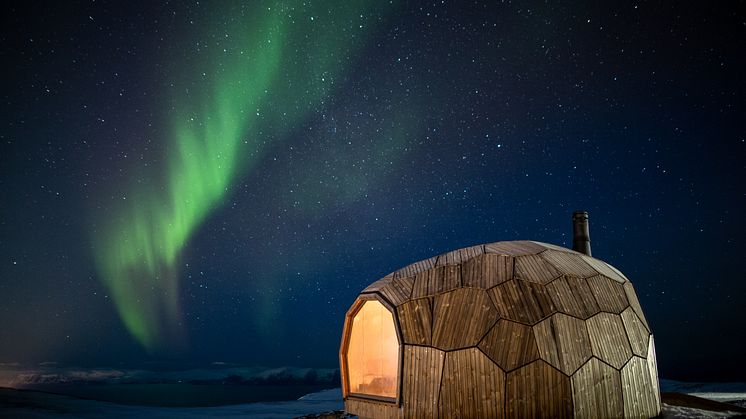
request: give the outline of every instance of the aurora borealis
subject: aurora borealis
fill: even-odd
[[[7,73],[2,82],[0,146],[0,363],[58,362],[71,365],[145,367],[222,364],[335,368],[343,315],[359,291],[379,277],[406,264],[459,247],[500,240],[530,239],[570,246],[570,214],[577,209],[589,210],[594,254],[621,269],[634,283],[656,338],[661,377],[735,380],[728,363],[739,361],[746,337],[743,312],[744,190],[744,62],[741,43],[746,27],[736,10],[693,4],[549,4],[545,3],[329,1],[112,2],[99,0],[32,5],[12,3],[3,14],[1,56]],[[714,344],[722,365],[704,367]]]
[[[352,1],[331,9],[315,8],[300,2],[281,3],[237,9],[220,9],[221,16],[233,16],[227,24],[208,23],[208,33],[218,40],[187,60],[190,64],[175,67],[190,74],[172,87],[174,97],[170,115],[172,120],[164,185],[134,185],[127,195],[135,197],[106,211],[100,218],[101,230],[94,230],[94,247],[101,277],[110,291],[122,319],[130,332],[143,346],[152,349],[180,317],[178,295],[180,254],[191,236],[213,209],[221,204],[237,176],[253,170],[268,144],[267,138],[282,142],[290,129],[335,88],[334,83],[361,38],[365,36],[362,24],[357,27],[345,24],[367,12],[367,1]],[[332,36],[339,30],[348,30],[350,35],[343,37]],[[323,45],[324,51],[313,52],[315,45]],[[151,179],[154,173],[145,173]]]

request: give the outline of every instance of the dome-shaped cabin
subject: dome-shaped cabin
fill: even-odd
[[[658,416],[661,406],[653,338],[631,283],[619,270],[597,259],[559,246],[531,241],[508,241],[464,248],[409,265],[382,278],[363,290],[346,315],[340,354],[345,410],[361,417],[390,418],[426,417],[456,418],[521,417],[648,418]]]

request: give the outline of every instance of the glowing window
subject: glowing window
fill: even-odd
[[[354,393],[391,398],[396,398],[398,385],[397,372],[398,366],[399,346],[392,313],[377,300],[367,300],[355,315],[352,321],[347,357],[349,384],[349,391]]]

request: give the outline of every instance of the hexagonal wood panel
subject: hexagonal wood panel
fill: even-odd
[[[522,323],[532,325],[551,314],[555,311],[555,307],[547,293],[544,285],[518,280],[511,280],[492,288],[488,291],[501,317]]]
[[[648,331],[639,319],[632,308],[629,307],[620,314],[624,325],[624,327],[630,342],[633,354],[643,357],[647,357],[648,341],[649,336],[650,336]]]
[[[638,317],[649,331],[651,331],[650,327],[645,317],[641,307],[640,303],[633,286],[630,282],[626,282],[623,286],[626,295],[631,307],[632,307]]]
[[[419,273],[415,276],[411,298],[418,298],[436,295],[436,294],[459,288],[461,284],[461,265],[451,265],[449,266],[436,267]]]
[[[477,348],[470,348],[446,353],[442,384],[440,389],[439,412],[441,418],[499,418],[504,417],[505,373]]]
[[[460,249],[445,253],[441,255],[437,258],[436,265],[437,266],[457,265],[479,255],[484,253],[484,245],[479,245]]]
[[[616,281],[623,284],[626,280],[620,272],[604,262],[599,260],[592,257],[587,256],[583,255],[582,259],[589,265],[599,274],[603,275]]]
[[[556,245],[548,243],[535,241],[530,241],[533,243],[538,244],[549,250],[554,250],[567,253],[579,254],[579,253],[571,249]]]
[[[596,275],[598,273],[582,258],[582,254],[574,252],[569,252],[553,250],[549,250],[540,254],[541,256],[555,267],[562,274],[567,274],[576,276],[585,277]]]
[[[378,292],[382,295],[392,304],[396,306],[409,299],[413,289],[414,277],[394,277],[389,283],[380,288]]]
[[[587,282],[582,278],[570,276],[563,276],[546,285],[546,290],[558,312],[560,312],[584,319],[596,314],[600,311],[598,304]]]
[[[395,276],[406,277],[412,277],[421,272],[430,269],[434,267],[438,256],[435,256],[421,261],[419,261],[411,264],[394,272]]]
[[[591,358],[588,362],[583,365],[571,378],[573,393],[574,408],[575,418],[585,418],[589,419],[604,418],[621,418],[624,414],[621,378],[619,371],[595,358]]]
[[[537,324],[533,328],[540,357],[547,362],[569,376],[592,356],[591,344],[585,322],[565,314],[557,313]]]
[[[484,254],[475,257],[463,263],[462,268],[462,285],[465,287],[473,287],[487,289],[513,278],[513,258],[509,256],[494,254]]]
[[[432,341],[434,346],[444,350],[452,350],[476,345],[497,320],[498,316],[495,308],[484,290],[472,288],[462,288],[435,296],[433,311],[433,324]]]
[[[648,367],[648,371],[651,377],[651,383],[653,387],[653,393],[657,401],[657,406],[659,410],[661,408],[660,385],[658,375],[656,354],[654,341],[654,337],[651,335],[649,339],[648,351],[648,356],[646,360]]]
[[[629,304],[624,289],[624,285],[604,276],[598,275],[586,279],[601,311],[605,311],[617,314],[621,313]]]
[[[405,417],[418,417],[431,418],[437,416],[438,402],[445,356],[444,352],[434,348],[404,345],[403,376],[403,405]]]
[[[624,416],[627,418],[636,418],[640,417],[647,418],[656,416],[660,410],[660,403],[656,394],[657,382],[654,384],[652,378],[652,374],[645,359],[635,356],[625,365],[621,372],[621,377],[623,392]]]
[[[539,360],[507,374],[506,417],[513,418],[537,418],[541,417],[554,418],[572,418],[573,410],[570,379],[543,361]]]
[[[486,354],[504,370],[509,371],[527,364],[539,358],[539,355],[533,331],[531,327],[504,319],[500,319],[479,344],[479,348]]]
[[[485,252],[515,256],[534,254],[544,251],[547,248],[540,244],[529,241],[504,241],[502,242],[498,242],[487,244],[485,246]]]
[[[405,343],[412,344],[427,345],[431,345],[432,321],[432,297],[407,301],[397,307],[397,311],[403,337]]]
[[[521,256],[515,258],[515,278],[531,282],[536,282],[541,284],[545,284],[561,276],[561,273],[550,263],[543,258],[540,254],[535,255]]]
[[[620,369],[632,356],[632,352],[621,317],[610,313],[599,313],[586,321],[594,355],[615,368]]]
[[[392,281],[394,277],[394,273],[391,273],[374,282],[364,289],[361,293],[371,293],[376,292],[383,287],[387,285]]]

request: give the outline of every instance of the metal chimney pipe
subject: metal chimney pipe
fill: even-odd
[[[588,212],[584,211],[575,211],[572,216],[573,224],[573,250],[591,256],[591,248],[589,232]]]

